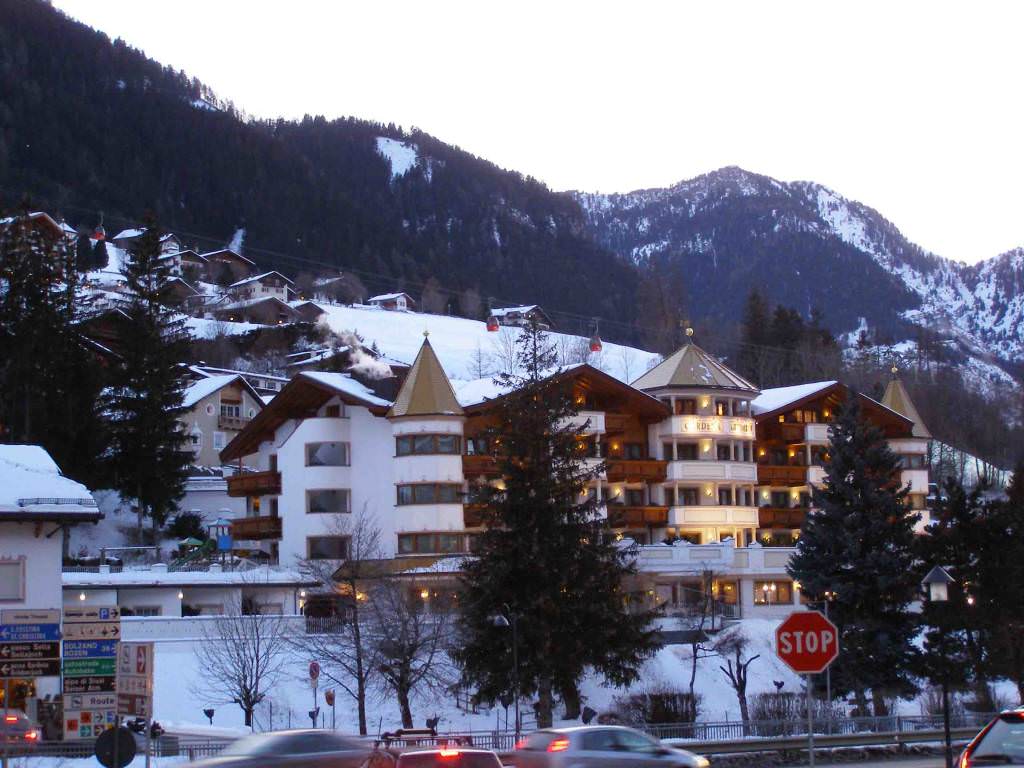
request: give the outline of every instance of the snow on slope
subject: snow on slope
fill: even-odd
[[[474,359],[478,356],[491,359],[484,364],[493,371],[499,349],[521,332],[508,326],[497,333],[488,332],[484,322],[449,316],[387,311],[376,307],[360,306],[322,305],[325,310],[322,320],[336,333],[353,332],[362,337],[366,346],[376,345],[378,350],[391,359],[411,364],[422,345],[424,331],[429,332],[430,342],[451,379],[466,381],[480,378]],[[633,381],[660,359],[657,354],[604,341],[602,353],[592,356],[587,362],[621,380]],[[581,337],[553,332],[549,334],[556,347],[577,348],[587,341]]]
[[[376,151],[390,161],[391,169],[391,178],[394,179],[402,176],[417,164],[418,156],[417,147],[391,138],[383,137],[376,137]]]

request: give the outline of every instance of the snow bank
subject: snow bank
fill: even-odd
[[[417,163],[418,157],[417,147],[397,140],[385,137],[377,137],[376,142],[377,152],[390,161],[391,169],[391,178],[395,179],[404,175]]]

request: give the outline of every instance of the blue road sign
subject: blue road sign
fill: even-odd
[[[68,659],[107,658],[113,658],[117,656],[117,642],[112,640],[64,640],[63,645],[63,658]]]
[[[54,623],[47,623],[43,624],[0,624],[0,642],[30,642],[53,641],[61,639],[60,624]]]

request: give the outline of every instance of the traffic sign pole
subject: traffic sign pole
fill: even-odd
[[[805,675],[806,691],[806,701],[808,721],[808,738],[809,768],[814,768],[815,763],[814,750],[813,704],[812,687],[812,674]]]

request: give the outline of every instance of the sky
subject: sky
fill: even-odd
[[[1022,127],[1024,120],[1019,34],[1024,25],[1024,2],[827,2],[575,0],[341,2],[336,0],[51,0],[68,14],[141,49],[154,58],[197,77],[255,117],[352,116],[418,128],[506,168],[534,176],[557,190],[621,192],[668,185],[730,164],[785,180],[814,180],[880,211],[916,243],[943,256],[972,263],[1024,244]]]

